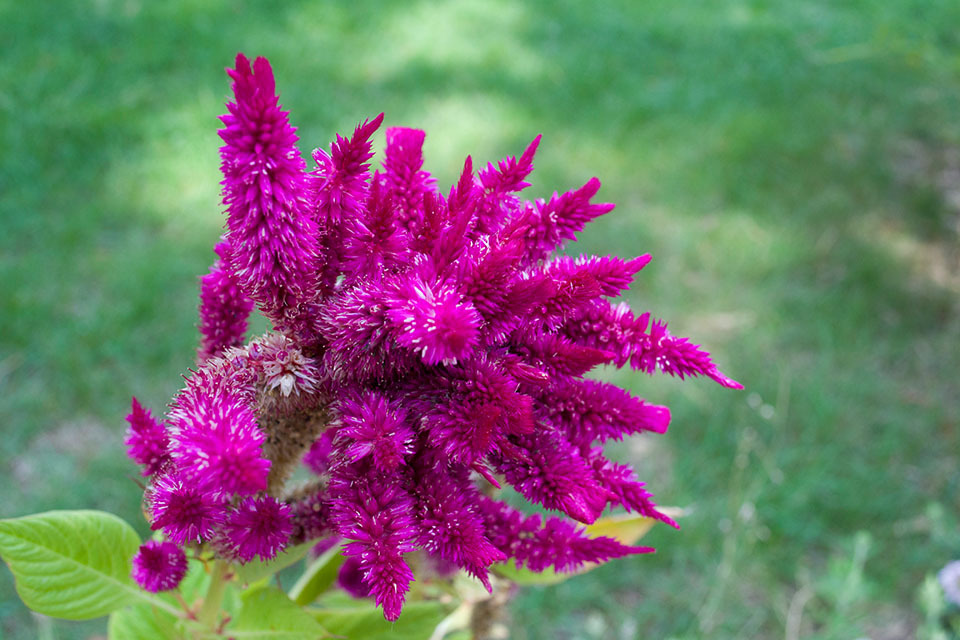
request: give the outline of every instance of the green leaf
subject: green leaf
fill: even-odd
[[[305,557],[308,551],[316,544],[311,541],[290,548],[279,554],[273,559],[269,561],[255,560],[242,565],[233,565],[232,570],[240,581],[249,584],[253,583],[270,576],[292,565]]]
[[[504,563],[496,563],[489,568],[497,575],[522,586],[546,586],[560,583],[577,574],[573,572],[558,573],[549,567],[543,571],[538,573],[526,568],[519,568],[514,560]]]
[[[612,538],[626,545],[633,545],[649,531],[658,521],[654,519],[634,514],[618,514],[600,518],[591,525],[586,526],[586,533],[592,537],[599,537],[604,536]],[[665,507],[657,507],[660,511],[673,518],[683,516],[683,509]]]
[[[366,600],[351,600],[347,606],[310,609],[310,614],[326,627],[348,640],[429,640],[435,629],[444,619],[453,607],[437,602],[407,602],[398,620],[394,622],[385,621],[382,611]],[[343,599],[329,599],[330,603],[342,603]]]
[[[111,514],[94,511],[54,511],[10,520],[0,520],[0,555],[15,575],[17,592],[28,607],[44,615],[77,620],[103,616],[124,606],[140,602],[153,604],[172,612],[177,612],[169,603],[140,589],[130,577],[132,557],[139,548],[140,539],[130,525]]]
[[[188,604],[192,604],[203,597],[209,587],[210,579],[210,575],[205,564],[201,561],[194,558],[188,558],[188,570],[185,576],[178,586],[178,589],[184,599]]]
[[[311,563],[308,568],[298,580],[290,592],[290,597],[299,605],[306,605],[312,602],[321,594],[329,589],[335,583],[339,570],[345,559],[341,552],[340,545],[335,545]]]
[[[232,638],[252,640],[311,640],[330,635],[321,624],[297,605],[283,592],[272,586],[251,588],[242,595],[242,607],[236,619],[228,628],[226,635]]]
[[[108,636],[110,640],[172,640],[181,637],[176,630],[177,618],[168,612],[149,605],[136,605],[116,611],[110,615],[108,626]]]

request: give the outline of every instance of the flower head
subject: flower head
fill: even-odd
[[[129,426],[125,443],[128,448],[128,455],[133,460],[144,467],[142,475],[149,476],[158,472],[169,461],[169,435],[164,425],[153,418],[149,410],[142,407],[135,396],[132,400],[131,412],[126,419]]]
[[[300,327],[301,305],[311,302],[316,292],[316,273],[318,254],[317,227],[309,209],[305,166],[296,146],[298,139],[285,111],[278,104],[272,68],[266,59],[257,57],[252,66],[245,56],[238,54],[234,68],[229,69],[235,100],[227,105],[229,113],[221,117],[225,126],[219,133],[225,144],[221,149],[224,203],[228,209],[228,238],[231,247],[230,268],[238,284],[245,294],[260,304],[265,313],[280,326],[295,331]]]
[[[174,413],[172,423],[175,428],[174,441],[178,467],[193,481],[218,491],[228,493],[251,494],[266,489],[270,462],[262,457],[263,433],[259,430],[254,412],[240,398],[225,394],[203,397],[191,405],[181,405]]]
[[[201,360],[165,417],[170,433],[135,405],[128,442],[132,456],[155,474],[149,495],[154,528],[162,528],[173,544],[201,542],[230,561],[273,558],[285,545],[326,537],[349,557],[340,580],[353,594],[370,594],[390,621],[398,618],[414,575],[406,555],[419,549],[440,567],[458,567],[490,587],[490,566],[510,559],[533,570],[575,571],[583,565],[651,550],[591,536],[577,523],[593,523],[609,508],[621,508],[672,524],[630,466],[608,460],[602,448],[606,441],[666,433],[671,411],[617,387],[586,378],[592,368],[604,364],[685,378],[701,376],[738,389],[701,347],[667,332],[666,323],[612,300],[626,291],[651,257],[565,256],[562,249],[592,220],[614,208],[598,201],[599,179],[541,201],[523,199],[540,141],[539,135],[519,155],[477,166],[468,156],[455,184],[443,192],[424,166],[424,131],[388,127],[382,169],[371,173],[372,137],[384,120],[382,113],[312,154],[317,168],[307,172],[287,113],[280,108],[270,63],[239,56],[230,70],[234,97],[223,120],[221,157],[228,232],[217,263],[202,283]],[[526,516],[489,495],[504,483],[557,516]],[[239,346],[251,299],[274,324],[275,332]],[[300,460],[319,478],[297,491],[283,486]]]
[[[211,539],[225,517],[225,500],[223,495],[173,475],[164,475],[155,480],[149,493],[150,510],[153,518],[151,528],[155,530],[162,529],[169,540],[179,545],[191,542],[200,542]]]
[[[131,575],[142,588],[153,593],[170,590],[176,588],[186,573],[188,565],[186,557],[182,549],[172,542],[151,540],[142,545],[132,559],[133,570]]]
[[[197,359],[201,363],[209,358],[220,354],[226,348],[242,346],[247,327],[247,320],[254,303],[241,290],[224,264],[231,254],[230,246],[227,241],[222,241],[214,247],[218,258],[211,267],[209,273],[201,277],[200,331],[202,337]]]
[[[272,497],[267,496],[259,498],[246,498],[228,514],[222,530],[219,546],[230,556],[242,562],[247,562],[258,556],[264,560],[272,559],[285,547],[293,529],[290,507]]]
[[[187,571],[187,558],[182,549],[172,542],[156,540],[149,540],[140,546],[140,550],[133,557],[133,578],[141,587],[153,593],[177,588]]]

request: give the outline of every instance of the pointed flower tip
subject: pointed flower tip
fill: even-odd
[[[523,155],[522,160],[528,163],[532,160],[537,150],[542,138],[542,134],[538,134],[531,142],[528,146]]]
[[[740,383],[724,374],[717,369],[714,369],[714,371],[710,372],[708,376],[722,386],[729,389],[740,390],[744,389],[744,386]]]
[[[274,74],[271,66],[268,60],[261,56],[256,58],[253,65],[254,75],[258,78],[261,88],[272,95],[275,90]]]
[[[384,119],[385,114],[382,112],[372,119],[363,121],[356,128],[353,140],[354,143],[361,140],[367,140],[381,125]]]
[[[628,267],[634,274],[638,272],[651,262],[652,258],[651,254],[647,253],[633,259],[628,262]]]

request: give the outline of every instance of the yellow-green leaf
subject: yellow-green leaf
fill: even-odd
[[[618,514],[600,518],[591,525],[586,526],[586,533],[591,537],[599,537],[603,536],[615,539],[625,545],[633,545],[645,535],[658,521],[652,518],[633,514]],[[683,515],[682,509],[666,507],[660,507],[660,511],[673,518],[679,517]]]
[[[287,549],[268,562],[257,559],[242,565],[238,564],[233,567],[233,571],[240,581],[246,583],[253,583],[270,576],[292,565],[305,557],[311,547],[315,545],[315,541],[311,541]]]
[[[310,609],[310,614],[339,637],[349,640],[429,640],[435,629],[443,620],[451,610],[451,606],[437,602],[406,602],[400,616],[395,622],[386,621],[381,610],[366,600],[354,600],[344,603],[342,598],[328,600],[329,603],[337,603],[337,607]]]
[[[229,625],[225,636],[239,640],[316,640],[330,635],[322,625],[277,588],[272,586],[251,588],[241,595],[242,607],[235,621]]]
[[[311,603],[321,594],[330,588],[336,580],[339,570],[345,559],[341,552],[340,545],[335,545],[311,563],[305,572],[298,580],[290,592],[290,597],[299,605],[305,605]]]
[[[53,511],[19,518],[0,521],[0,554],[15,576],[17,592],[26,605],[35,611],[50,616],[78,620],[98,617],[138,602],[148,603],[175,613],[176,609],[162,599],[139,588],[131,578],[131,559],[140,546],[140,539],[131,526],[112,514],[95,511]]]

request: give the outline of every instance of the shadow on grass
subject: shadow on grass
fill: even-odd
[[[308,150],[383,109],[389,123],[423,127],[428,133],[427,166],[448,184],[468,152],[480,163],[519,151],[536,132],[545,134],[532,191],[540,195],[577,186],[597,174],[620,209],[594,225],[574,251],[655,255],[628,299],[716,349],[719,362],[780,414],[768,421],[738,396],[695,381],[682,386],[620,373],[618,381],[674,408],[675,425],[664,446],[676,448],[672,483],[649,479],[661,502],[697,505],[681,534],[655,533],[661,555],[614,564],[570,587],[522,596],[516,612],[555,620],[517,633],[533,639],[581,633],[591,614],[613,628],[639,618],[654,636],[695,633],[705,616],[701,602],[717,592],[728,559],[744,579],[710,620],[719,633],[782,631],[782,608],[808,564],[814,572],[861,529],[874,530],[878,562],[867,561],[873,607],[909,600],[918,577],[949,558],[950,538],[930,542],[931,533],[896,534],[893,523],[922,517],[929,502],[954,508],[957,405],[950,382],[958,354],[956,292],[924,277],[913,260],[926,244],[956,244],[950,205],[924,176],[902,180],[902,143],[960,145],[957,68],[950,55],[957,8],[948,2],[872,6],[751,2],[697,5],[610,3],[600,9],[574,2],[405,4],[304,2],[274,7],[251,3],[101,1],[0,7],[0,37],[8,44],[0,74],[2,200],[0,246],[0,413],[4,420],[2,484],[17,488],[1,508],[4,516],[51,508],[108,507],[138,523],[138,492],[121,479],[133,471],[120,457],[122,421],[131,392],[159,411],[176,389],[195,347],[196,276],[206,270],[222,221],[218,199],[217,120],[229,87],[222,70],[239,50],[272,58],[282,96]],[[29,638],[33,628],[7,582],[0,582],[4,633]],[[101,450],[70,449],[68,433],[113,433]],[[899,254],[891,250],[889,229],[919,249]],[[731,473],[745,440],[754,443],[739,477]],[[756,516],[740,527],[739,512],[749,501]],[[60,627],[61,638],[98,627]],[[778,404],[788,379],[789,407]],[[728,558],[725,540],[740,550]]]

